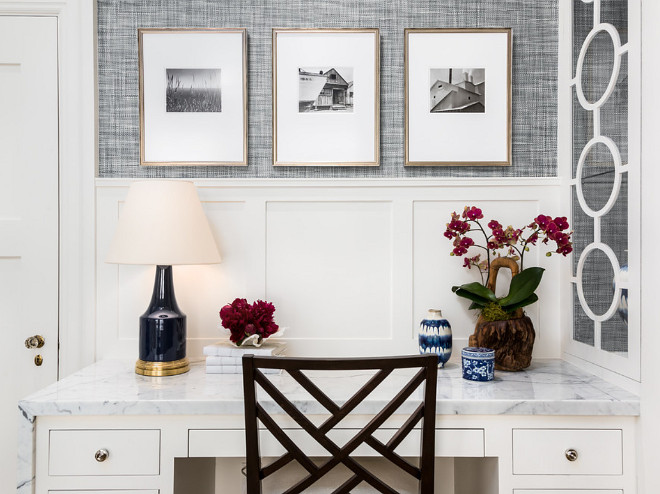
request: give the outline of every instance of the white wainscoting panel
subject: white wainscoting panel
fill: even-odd
[[[455,338],[453,362],[460,362],[460,350],[473,330],[475,316],[467,311],[467,305],[450,291],[452,285],[479,280],[478,272],[462,268],[462,261],[449,255],[452,243],[442,236],[451,211],[461,211],[465,204],[481,206],[489,218],[520,227],[540,213],[565,214],[568,206],[559,204],[560,181],[556,179],[448,180],[403,180],[362,181],[198,180],[196,185],[224,261],[219,265],[174,267],[177,301],[188,317],[188,356],[200,358],[202,346],[220,339],[218,310],[237,297],[268,299],[276,305],[276,321],[285,328],[290,355],[356,355],[399,354],[416,352],[416,329],[428,308],[440,308],[452,324]],[[130,180],[97,179],[97,358],[137,357],[138,319],[149,303],[155,267],[151,266],[120,266],[103,263]],[[560,308],[558,259],[545,257],[543,248],[527,253],[526,266],[539,265],[548,268],[538,293],[542,301],[527,309],[537,329],[536,357],[560,357],[558,315]],[[508,286],[508,273],[500,275],[503,289]]]
[[[466,201],[449,198],[445,200],[421,201],[414,201],[414,248],[413,252],[414,266],[414,314],[420,319],[428,308],[439,308],[450,322],[454,338],[465,341],[473,331],[478,313],[468,310],[469,301],[447,293],[451,286],[482,280],[476,268],[467,269],[463,267],[463,257],[450,256],[451,242],[443,236],[451,211],[461,214]],[[507,200],[481,200],[470,203],[481,208],[486,216],[483,221],[484,227],[492,219],[496,219],[505,226],[512,225],[517,228],[530,223],[532,219],[542,212],[539,199],[518,199],[514,196]],[[553,287],[549,281],[553,272],[548,270],[537,293],[543,302],[531,305],[524,310],[532,320],[538,337],[547,324],[552,325],[554,316],[541,324],[540,312],[551,296]],[[538,255],[546,250],[532,247],[523,259],[524,267],[539,266],[545,267],[554,266],[552,258],[549,263],[544,255]],[[503,296],[507,294],[511,278],[509,269],[502,269],[498,276],[496,295]],[[485,245],[484,237],[477,233],[470,234],[477,245]],[[481,254],[483,260],[486,256],[485,251],[473,248],[471,255]]]
[[[280,323],[290,329],[287,338],[323,340],[338,340],[345,345],[355,341],[392,339],[393,226],[392,215],[392,204],[388,202],[342,202],[271,202],[267,203],[266,286],[266,297],[278,307]]]

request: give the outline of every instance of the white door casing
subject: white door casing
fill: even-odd
[[[0,333],[4,338],[4,359],[0,406],[0,492],[9,492],[16,489],[17,399],[56,380],[58,365],[58,117],[57,17],[0,16]],[[24,344],[25,338],[40,333],[45,339],[45,345],[38,349],[27,349]],[[37,354],[44,358],[41,366],[34,365]]]

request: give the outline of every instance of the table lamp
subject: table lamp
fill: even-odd
[[[106,262],[119,264],[156,265],[155,283],[149,307],[139,320],[139,358],[134,369],[137,374],[149,376],[170,376],[184,373],[189,370],[189,363],[186,357],[186,316],[179,308],[174,294],[172,265],[211,264],[220,262],[221,258],[195,187],[192,182],[170,180],[133,182],[130,186],[107,257]]]

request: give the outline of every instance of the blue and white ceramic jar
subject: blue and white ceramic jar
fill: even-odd
[[[420,354],[433,353],[437,353],[439,365],[442,368],[449,359],[452,352],[452,333],[450,324],[446,319],[442,318],[441,310],[429,309],[427,317],[421,321],[418,336],[419,348]]]
[[[467,347],[462,349],[462,370],[464,379],[475,381],[490,381],[494,379],[494,367],[495,351],[491,349],[478,347]]]

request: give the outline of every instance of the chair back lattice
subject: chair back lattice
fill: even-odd
[[[307,472],[305,477],[282,494],[295,494],[303,492],[341,463],[352,471],[353,475],[333,491],[333,494],[347,494],[364,481],[380,493],[399,494],[395,490],[359,464],[351,455],[360,445],[365,444],[405,472],[419,480],[419,494],[432,494],[434,482],[435,433],[437,355],[428,355],[394,357],[327,359],[269,357],[257,357],[251,354],[243,356],[243,367],[246,443],[246,473],[248,494],[261,494],[262,481],[295,459]],[[419,368],[419,370],[385,407],[368,422],[363,428],[341,447],[328,437],[328,433],[364,400],[381,383],[396,369]],[[377,371],[353,396],[340,407],[331,399],[301,371],[336,371],[373,370]],[[263,408],[256,397],[256,383],[274,400],[282,410],[327,451],[330,457],[325,463],[318,465],[308,457]],[[285,371],[331,414],[320,426],[314,425],[264,374],[260,369],[279,369]],[[425,383],[424,400],[390,439],[385,444],[372,435],[380,428],[423,382]],[[287,452],[269,465],[262,467],[259,446],[259,420],[280,443]],[[419,467],[412,464],[394,451],[421,420],[422,433]]]

